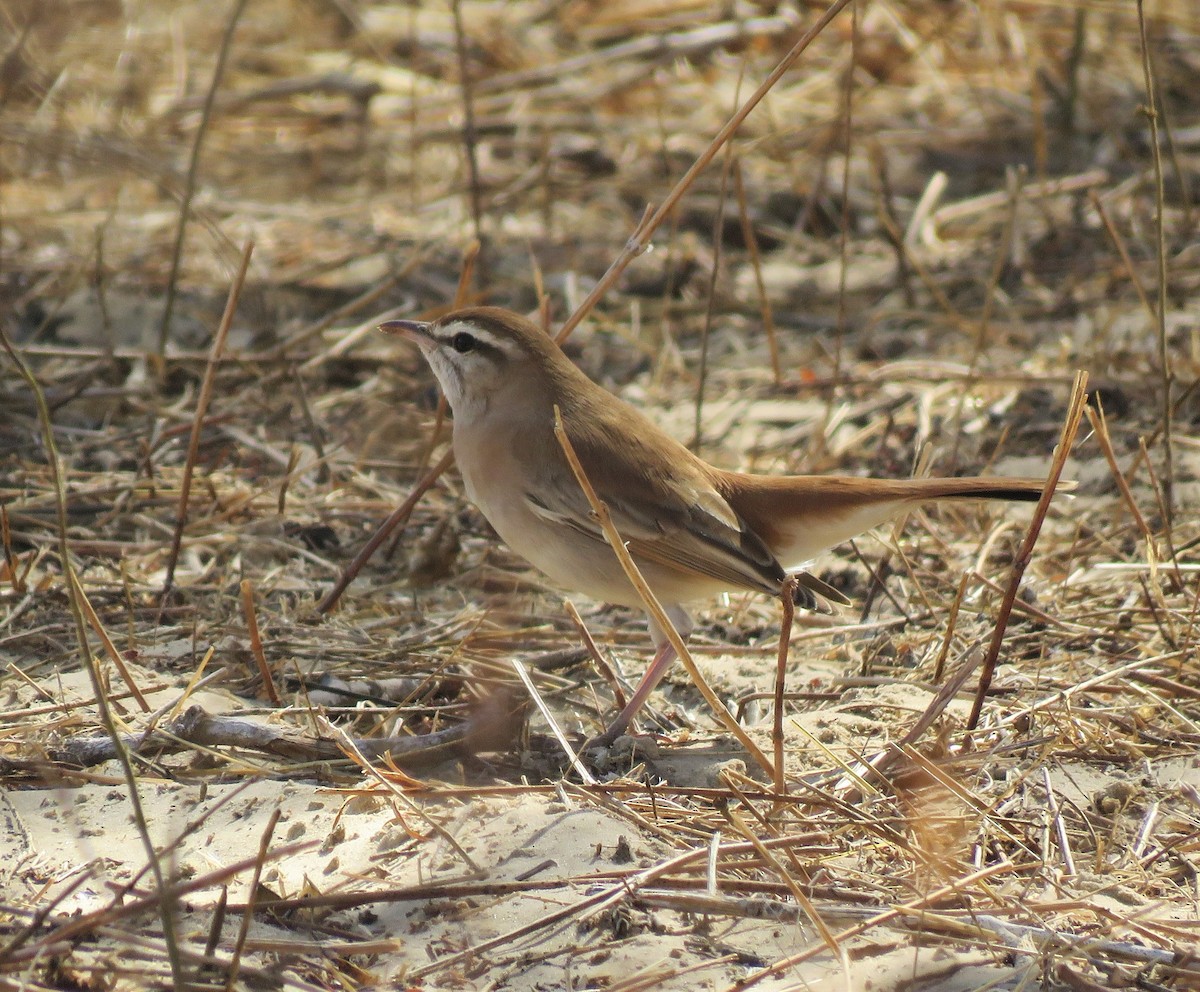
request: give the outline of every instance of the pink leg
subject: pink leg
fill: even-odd
[[[602,735],[595,739],[597,743],[610,744],[626,731],[636,715],[645,704],[649,696],[661,681],[676,656],[675,651],[669,641],[659,646],[653,659],[644,676],[626,705]]]

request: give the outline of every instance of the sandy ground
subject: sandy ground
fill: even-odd
[[[173,906],[181,942],[196,953],[215,932],[224,947],[241,941],[241,980],[295,988],[326,987],[333,978],[362,987],[551,989],[570,988],[727,989],[805,951],[808,957],[754,984],[760,989],[1019,988],[1041,975],[1043,933],[995,924],[991,949],[949,945],[909,917],[853,930],[882,910],[839,882],[863,873],[896,878],[868,847],[842,848],[819,832],[786,847],[800,860],[820,925],[844,934],[831,955],[806,910],[743,892],[727,881],[679,889],[670,879],[703,877],[706,857],[734,858],[748,847],[733,821],[708,831],[694,820],[695,791],[762,786],[735,740],[702,732],[669,745],[646,739],[618,741],[609,762],[643,769],[639,776],[599,776],[630,791],[590,788],[564,780],[535,788],[486,772],[490,761],[447,762],[416,777],[376,773],[348,786],[321,786],[303,774],[264,779],[247,752],[240,776],[227,774],[212,782],[159,777],[150,767],[139,775],[138,794],[150,834],[171,877],[183,883],[237,867],[241,872],[183,895]],[[145,853],[117,764],[92,768],[90,785],[6,791],[0,802],[6,900],[18,904],[50,904],[62,921],[111,911],[148,893]],[[893,683],[848,690],[832,705],[788,720],[789,791],[831,797],[846,785],[830,777],[829,757],[872,753],[929,705],[934,693],[911,684]],[[1107,814],[1111,830],[1133,837],[1152,806],[1175,817],[1200,785],[1200,768],[1192,757],[1155,762],[1132,774],[1081,758],[1052,761],[1047,775],[1057,803]],[[912,846],[948,868],[981,825],[975,798],[925,784],[908,794],[905,816],[894,822]],[[61,977],[105,974],[114,988],[142,988],[153,977],[169,981],[158,940],[134,939],[119,915],[73,954]],[[1088,890],[1084,916],[1192,925],[1197,905],[1176,900],[1169,906],[1097,868],[1081,866],[1060,892]],[[703,666],[732,698],[755,681],[753,661],[714,655]],[[215,923],[219,900],[234,910],[252,894],[250,864],[265,843],[254,921],[240,938],[236,911]],[[215,712],[253,712],[227,694],[200,690],[189,701]],[[910,878],[919,902],[944,882],[925,871]],[[864,820],[891,802],[870,789],[858,804]],[[79,675],[57,681],[61,699],[88,692]],[[662,796],[649,802],[638,778],[658,783]],[[149,701],[165,706],[176,693],[160,689]],[[963,719],[967,703],[952,702],[950,716]],[[206,761],[196,754],[188,777],[196,778]],[[553,758],[526,754],[530,770]],[[271,899],[290,900],[283,909],[261,906]],[[769,749],[769,734],[755,729],[754,738]]]

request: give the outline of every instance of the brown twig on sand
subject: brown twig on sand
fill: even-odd
[[[240,585],[241,601],[251,648],[267,696],[272,705],[278,707],[282,702],[276,686],[273,674],[264,652],[254,603],[253,584],[249,579],[243,579]]]
[[[1158,100],[1151,60],[1144,0],[1137,0],[1139,37],[1146,101],[1144,108],[1149,127],[1151,160],[1154,178],[1156,286],[1157,306],[1153,307],[1160,381],[1161,429],[1164,459],[1164,471],[1162,486],[1165,515],[1164,537],[1169,556],[1174,559],[1173,541],[1175,469],[1172,429],[1173,419],[1172,395],[1174,375],[1166,321],[1166,308],[1168,304],[1168,268],[1165,226],[1165,192],[1161,145],[1159,137],[1159,115]]]
[[[117,743],[137,754],[166,754],[189,750],[195,747],[230,747],[283,757],[293,762],[329,761],[345,757],[338,739],[305,734],[289,727],[236,717],[210,714],[201,707],[193,704],[180,716],[147,733],[121,735]],[[465,722],[429,734],[354,739],[354,746],[367,757],[378,758],[387,755],[412,767],[434,764],[458,753],[460,746],[471,738],[475,730],[471,723]],[[107,735],[87,735],[69,739],[49,751],[52,760],[85,767],[111,760],[117,755],[117,744]]]

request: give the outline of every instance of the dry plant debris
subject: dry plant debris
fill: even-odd
[[[1089,370],[1093,411],[1065,469],[1079,493],[1053,504],[1023,582],[978,726],[966,729],[979,662],[1030,514],[1002,507],[948,507],[836,551],[818,569],[862,606],[827,623],[798,617],[786,691],[786,794],[777,795],[681,680],[659,690],[655,718],[664,735],[593,755],[582,785],[511,667],[521,660],[548,711],[575,743],[601,726],[614,668],[645,664],[643,623],[627,612],[576,603],[600,665],[558,596],[497,544],[446,474],[327,616],[315,609],[354,553],[446,447],[430,379],[417,358],[370,333],[379,318],[435,314],[453,299],[464,252],[481,242],[471,297],[564,319],[731,114],[821,12],[808,4],[653,0],[557,3],[90,3],[7,3],[0,77],[0,325],[13,350],[0,359],[0,986],[7,988],[1000,988],[1197,987],[1200,696],[1198,243],[1200,19],[1185,0],[1146,3],[1144,29],[1156,114],[1153,132],[1136,4],[865,2],[839,16],[765,99],[566,347],[587,370],[721,463],[768,471],[1045,473],[1075,369]],[[707,677],[768,751],[778,605],[755,596],[707,605],[692,650]],[[208,353],[240,254],[253,241],[251,265],[220,361]],[[193,471],[171,595],[161,597],[189,459]],[[115,734],[106,730],[84,656],[93,657]],[[206,375],[212,387],[194,455],[187,452]],[[47,428],[21,364],[45,394]]]

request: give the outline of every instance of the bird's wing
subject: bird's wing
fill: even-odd
[[[732,588],[748,588],[777,594],[785,574],[781,565],[754,531],[735,512],[713,484],[706,465],[648,421],[638,417],[608,417],[603,408],[589,407],[571,411],[564,417],[571,442],[588,479],[608,509],[613,522],[634,558],[709,577]],[[606,539],[565,457],[541,457],[527,472],[531,482],[526,494],[527,506],[542,518],[565,525],[601,543]]]
[[[616,528],[634,558],[708,576],[734,588],[747,588],[778,595],[785,573],[756,536],[740,522],[736,529],[703,508],[704,498],[665,520],[661,504],[650,506],[622,497],[603,499]],[[607,543],[601,528],[573,475],[568,485],[525,494],[530,510],[547,521],[567,526],[600,543]],[[846,605],[850,602],[841,592],[806,571],[793,571],[796,584],[793,601],[803,609],[828,611],[828,603]]]
[[[695,492],[695,502],[638,499],[635,494],[598,493],[619,533],[633,557],[710,577],[733,586],[776,592],[785,573],[753,533],[741,528],[735,516],[732,523],[726,517],[727,506],[712,506],[710,493]],[[603,532],[573,474],[558,485],[541,487],[525,495],[531,509],[545,520],[567,526],[601,543],[606,542]]]

